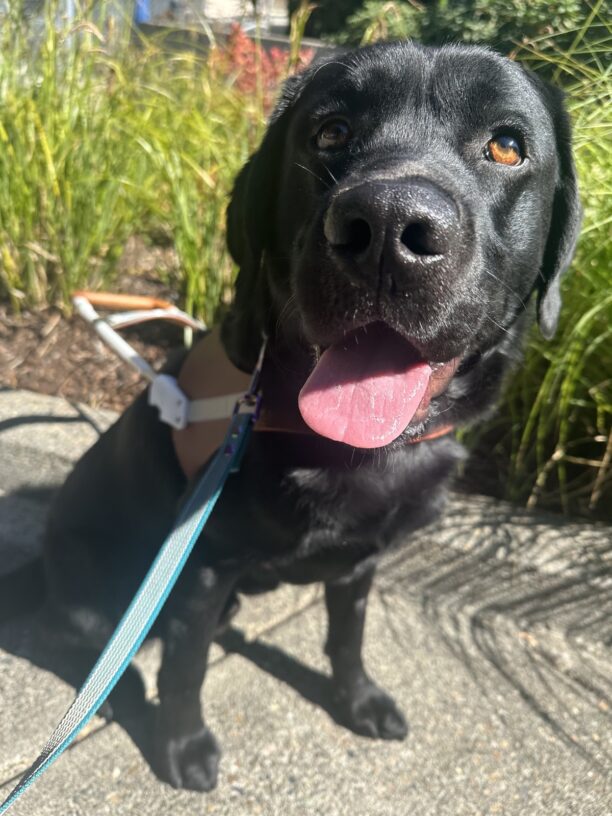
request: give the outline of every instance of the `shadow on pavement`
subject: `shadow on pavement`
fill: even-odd
[[[99,436],[106,430],[98,423],[94,417],[89,415],[75,402],[69,402],[70,406],[77,412],[77,416],[57,416],[49,414],[41,414],[21,415],[0,421],[0,434],[5,431],[27,425],[40,424],[78,424],[87,423]]]
[[[243,632],[232,625],[222,634],[217,637],[216,641],[223,649],[227,655],[236,654],[248,660],[259,668],[295,690],[305,699],[324,710],[334,722],[340,725],[346,725],[338,715],[334,701],[331,677],[311,668],[274,645],[264,643],[258,640],[247,641]]]
[[[13,571],[0,575],[0,651],[26,659],[36,667],[52,673],[76,690],[84,683],[99,654],[96,650],[68,649],[61,644],[61,632],[54,632],[45,614],[42,569],[36,555],[40,545],[47,509],[55,492],[53,486],[20,490],[0,497],[0,519],[11,519],[11,545],[19,548],[20,544],[34,555],[34,559]],[[118,723],[132,739],[147,763],[151,765],[151,745],[153,718],[156,706],[145,698],[145,686],[139,671],[130,665],[108,701],[99,712],[104,718]],[[23,535],[15,528],[19,518],[23,518]],[[42,745],[32,745],[32,761]],[[0,537],[0,551],[6,548],[7,542]],[[57,710],[57,722],[66,712]],[[40,687],[41,697],[47,693],[45,687]],[[26,535],[36,540],[24,541]]]
[[[377,584],[389,628],[400,649],[406,650],[406,605],[420,608],[426,621],[468,669],[484,694],[518,692],[526,704],[557,736],[600,768],[612,765],[612,750],[606,742],[612,732],[612,669],[609,650],[612,643],[612,540],[595,526],[568,524],[557,518],[534,517],[521,510],[473,498],[474,512],[466,512],[466,503],[453,507],[442,521],[419,534],[385,563]],[[246,640],[240,629],[230,628],[217,638],[226,654],[239,654],[325,710],[337,723],[330,679],[270,644]],[[54,674],[76,688],[84,681],[96,658],[95,652],[69,658],[50,645],[39,614],[0,625],[0,650],[15,654]],[[143,680],[136,668],[130,669],[111,700],[113,719],[126,731],[151,766],[151,741],[155,702],[146,701]],[[0,516],[9,510],[12,503],[26,500],[39,505],[41,521],[52,492],[39,489],[0,496]],[[23,535],[35,535],[30,526],[24,526]]]
[[[378,585],[389,626],[399,644],[402,640],[402,604],[417,599],[425,618],[442,637],[449,649],[467,668],[485,695],[516,692],[556,736],[603,769],[612,767],[612,571],[612,538],[610,529],[566,522],[558,516],[535,516],[522,509],[486,501],[471,515],[463,506],[452,507],[441,524],[435,526],[427,543],[419,536],[417,545],[404,549],[396,564],[385,570]],[[515,731],[517,723],[507,723]]]

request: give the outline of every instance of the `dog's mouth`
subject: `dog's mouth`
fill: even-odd
[[[341,340],[326,348],[299,394],[299,408],[303,419],[312,430],[327,438],[363,449],[382,447],[399,437],[411,423],[421,422],[426,418],[430,401],[445,390],[459,365],[459,357],[445,363],[428,363],[410,342],[384,323],[376,322],[347,333]]]

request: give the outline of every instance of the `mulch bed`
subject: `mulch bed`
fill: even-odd
[[[82,318],[51,308],[13,313],[5,304],[0,304],[0,386],[34,391],[93,406],[122,411],[145,388],[145,380],[106,346]],[[152,296],[176,303],[176,292],[161,280],[175,279],[179,263],[172,245],[162,235],[157,245],[137,235],[128,240],[119,264],[117,281],[107,288],[114,292]],[[121,334],[156,368],[163,364],[170,350],[183,345],[182,329],[166,323],[159,322],[124,330]]]
[[[100,407],[121,411],[144,389],[145,381],[134,370],[116,356],[97,336],[84,320],[76,315],[69,316],[54,308],[23,312],[18,315],[11,313],[7,306],[0,305],[0,387],[26,389]],[[176,326],[160,322],[127,329],[121,333],[154,367],[159,367],[165,360],[170,350],[181,345],[183,339],[182,330]],[[133,294],[144,294],[171,300],[175,299],[168,287],[152,277],[139,274],[119,278],[112,291]]]

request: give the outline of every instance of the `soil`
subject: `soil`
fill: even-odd
[[[97,336],[88,324],[77,315],[67,315],[55,307],[14,314],[6,305],[0,304],[0,387],[24,389],[64,398],[70,401],[121,411],[144,389],[145,381],[141,376],[112,352]],[[130,294],[148,295],[176,302],[176,294],[154,274],[160,269],[165,273],[172,270],[175,261],[172,249],[159,247],[149,248],[137,241],[131,241],[124,254],[122,272],[112,287],[112,291]],[[171,349],[181,346],[183,341],[182,328],[163,322],[156,322],[124,330],[122,334],[156,369],[162,365]]]

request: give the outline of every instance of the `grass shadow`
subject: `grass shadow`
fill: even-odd
[[[401,608],[407,597],[419,604],[423,615],[441,636],[449,649],[466,666],[484,694],[490,697],[501,689],[518,693],[525,703],[560,739],[601,768],[612,767],[612,657],[612,531],[602,526],[572,523],[553,515],[535,515],[507,504],[474,497],[455,503],[441,521],[419,535],[382,571],[379,590],[391,632],[401,641]]]

